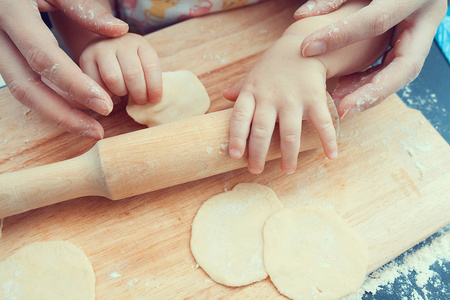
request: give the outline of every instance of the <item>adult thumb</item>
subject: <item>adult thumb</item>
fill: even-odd
[[[127,33],[129,28],[127,23],[113,16],[109,7],[108,8],[96,1],[74,0],[52,0],[51,4],[65,13],[70,18],[86,29],[100,35],[111,37],[118,37]]]

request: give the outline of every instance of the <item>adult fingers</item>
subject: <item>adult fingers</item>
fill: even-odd
[[[298,9],[295,11],[294,16],[295,19],[298,20],[308,17],[321,15],[329,13],[338,9],[346,0],[309,0]]]
[[[138,55],[140,59],[143,68],[145,81],[147,89],[147,97],[149,101],[154,103],[160,101],[163,92],[162,87],[162,77],[161,68],[158,56],[154,49],[150,45],[149,43],[145,42],[138,47]]]
[[[241,158],[243,155],[246,147],[247,139],[249,135],[250,130],[250,126],[253,116],[255,108],[255,101],[254,97],[252,93],[248,91],[243,91],[239,96],[234,106],[231,119],[230,126],[229,153],[232,158]]]
[[[284,173],[289,174],[294,173],[297,168],[297,161],[298,155],[300,148],[300,140],[302,125],[302,120],[303,110],[295,111],[283,109],[279,113],[280,144],[281,150],[281,168]]]
[[[266,158],[276,122],[277,112],[274,107],[267,107],[261,104],[256,106],[249,139],[248,160],[248,168],[251,173],[258,174],[262,172],[264,168]]]
[[[127,33],[129,28],[128,24],[119,19],[115,18],[103,5],[96,1],[76,0],[51,0],[50,3],[55,7],[61,10],[70,18],[88,30],[104,36],[113,37],[121,36]]]
[[[104,133],[102,126],[97,121],[83,113],[73,108],[62,98],[40,80],[40,76],[34,73],[20,53],[3,31],[0,31],[0,61],[0,72],[4,78],[13,96],[25,105],[36,111],[66,131],[72,132],[98,140],[102,138]]]
[[[421,1],[378,1],[374,0],[370,4],[356,12],[338,21],[326,26],[319,30],[308,35],[302,43],[300,49],[303,56],[314,56],[322,54],[326,52],[341,48],[353,43],[382,34],[403,20],[416,10]]]
[[[338,150],[336,138],[336,130],[333,124],[332,118],[328,109],[327,103],[325,94],[319,100],[316,105],[308,107],[310,108],[306,112],[306,118],[311,121],[311,122],[318,133],[325,154],[329,159],[333,159],[337,158],[338,154]]]
[[[330,94],[337,107],[343,98],[352,93],[364,85],[370,82],[377,72],[382,68],[381,64],[378,65],[370,68],[362,72],[358,72],[348,75],[337,78],[337,84],[335,88],[330,92]]]
[[[6,33],[34,71],[53,82],[57,87],[66,93],[74,100],[85,106],[90,108],[99,113],[105,115],[109,114],[112,109],[112,103],[108,94],[93,80],[81,71],[77,65],[60,49],[55,38],[40,18],[38,11],[30,5],[30,2],[25,0],[10,1],[10,5],[6,5],[0,4],[0,9],[4,9],[0,21]],[[16,25],[21,23],[21,27]]]
[[[429,18],[422,18],[413,22],[406,20],[398,25],[395,30],[394,39],[395,43],[384,60],[382,69],[373,76],[370,81],[342,100],[338,108],[339,115],[343,118],[348,118],[358,113],[376,105],[408,83],[415,79],[419,73],[428,54],[436,29],[437,25],[432,23]],[[420,43],[416,42],[420,39]]]

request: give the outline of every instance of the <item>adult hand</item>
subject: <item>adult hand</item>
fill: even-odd
[[[91,109],[103,115],[109,114],[113,106],[110,96],[92,79],[83,73],[80,69],[64,51],[60,49],[54,36],[41,19],[39,11],[61,10],[69,17],[85,28],[96,33],[110,37],[123,36],[128,30],[128,25],[112,16],[104,7],[95,1],[71,0],[4,0],[0,2],[0,72],[14,97],[22,103],[35,110],[67,131],[73,132],[96,139],[102,139],[104,132],[102,126],[94,119],[77,109],[71,104],[77,104]],[[48,86],[55,86],[64,96],[59,95]],[[52,83],[47,85],[42,80]]]
[[[448,3],[444,0],[415,0],[409,1],[387,0],[372,0],[366,7],[337,22],[329,25],[307,36],[302,43],[300,51],[303,56],[316,56],[368,38],[380,35],[384,33],[395,26],[391,42],[391,48],[384,57],[382,64],[376,67],[340,80],[336,89],[331,92],[331,96],[339,101],[338,111],[341,117],[350,117],[361,111],[376,105],[408,83],[415,79],[419,73],[431,46],[438,25],[445,15]],[[339,8],[347,0],[311,0],[304,4],[295,12],[294,17],[298,19],[329,13]]]

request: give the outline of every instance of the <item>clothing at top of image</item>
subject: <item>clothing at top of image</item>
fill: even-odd
[[[110,0],[115,14],[119,18],[128,23],[130,27],[130,31],[141,34],[145,34],[189,18],[201,16],[206,14],[240,7],[263,1],[261,0]]]

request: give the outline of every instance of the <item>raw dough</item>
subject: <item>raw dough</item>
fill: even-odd
[[[210,104],[210,100],[205,88],[199,79],[192,72],[185,70],[180,71],[162,73],[163,87],[163,95],[161,101],[157,103],[148,103],[144,105],[136,105],[130,96],[126,109],[127,113],[137,122],[148,126],[149,127],[163,124],[203,114],[208,111]]]
[[[0,219],[0,239],[2,235],[3,222],[3,219]]]
[[[368,266],[368,255],[367,250],[360,238],[354,233],[351,227],[334,212],[328,209],[319,207],[302,207],[300,208],[286,208],[274,214],[266,221],[263,232],[264,238],[264,259],[266,270],[270,278],[281,294],[293,299],[338,299],[358,289],[364,281]]]
[[[63,241],[50,241],[48,242],[37,242],[24,247],[20,249],[4,261],[0,263],[0,299],[31,299],[36,300],[43,299],[47,300],[74,299],[86,300],[95,299],[95,276],[91,264],[81,249],[67,242]]]
[[[219,194],[206,201],[199,209],[192,225],[191,250],[199,266],[216,282],[229,286],[241,286],[265,279],[267,275],[264,266],[262,249],[263,245],[262,230],[265,221],[272,213],[281,209],[282,205],[273,191],[267,187],[252,183],[242,183],[235,186],[232,191]]]

